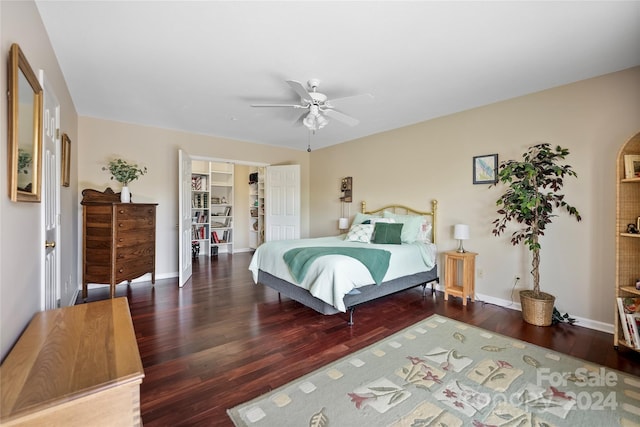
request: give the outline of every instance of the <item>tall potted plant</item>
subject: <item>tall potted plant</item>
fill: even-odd
[[[114,179],[122,184],[121,197],[121,202],[126,203],[130,202],[130,192],[128,186],[128,184],[146,173],[147,169],[146,167],[140,168],[136,163],[129,163],[122,159],[118,158],[109,162],[107,167],[103,167],[103,170],[107,170],[112,174],[111,179]]]
[[[498,182],[506,185],[507,189],[496,203],[500,217],[493,221],[493,235],[498,236],[505,231],[509,222],[521,223],[521,228],[512,234],[511,242],[514,246],[524,242],[532,254],[532,262],[533,290],[524,290],[520,292],[523,318],[526,322],[540,326],[547,326],[552,323],[552,319],[555,297],[540,290],[540,248],[539,237],[544,235],[545,230],[555,216],[554,209],[564,209],[579,222],[581,217],[577,209],[566,202],[560,192],[563,186],[565,177],[578,177],[570,165],[559,164],[569,154],[569,150],[558,146],[554,149],[547,142],[531,146],[523,155],[522,161],[510,160],[500,163],[498,174]]]

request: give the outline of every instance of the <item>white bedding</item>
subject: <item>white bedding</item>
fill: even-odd
[[[310,267],[302,283],[297,283],[290,273],[288,268],[283,259],[284,253],[293,248],[315,246],[339,246],[362,247],[388,250],[391,254],[388,270],[382,282],[430,270],[435,266],[437,248],[434,244],[417,242],[409,244],[394,245],[390,244],[367,244],[356,242],[345,241],[343,235],[310,239],[290,240],[267,242],[258,247],[252,258],[249,268],[253,275],[254,282],[258,284],[258,271],[260,270],[308,290],[312,295],[339,310],[345,312],[344,296],[355,288],[373,284],[374,281],[368,269],[356,259],[347,256],[337,255],[320,256]]]

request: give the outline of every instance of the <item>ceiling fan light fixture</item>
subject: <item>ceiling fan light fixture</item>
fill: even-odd
[[[316,121],[318,128],[319,129],[323,128],[328,122],[328,120],[323,116],[319,114],[318,115],[316,118]]]
[[[310,130],[315,130],[317,129],[317,125],[315,116],[310,112],[311,113],[307,114],[302,123],[306,127]]]

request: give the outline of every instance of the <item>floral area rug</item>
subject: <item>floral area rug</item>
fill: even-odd
[[[440,316],[434,315],[394,335],[249,402],[227,411],[236,426],[349,426],[405,426],[409,427],[444,426],[541,426],[640,426],[640,378],[574,358]]]

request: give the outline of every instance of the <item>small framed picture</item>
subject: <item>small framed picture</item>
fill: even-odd
[[[67,134],[63,132],[61,140],[62,145],[61,162],[61,182],[62,186],[66,187],[70,187],[70,166],[71,162],[70,158],[71,154],[71,142]]]
[[[640,178],[640,155],[625,155],[624,157],[625,175],[625,179],[629,179]]]
[[[497,182],[498,154],[475,156],[473,156],[473,184],[493,184]]]

